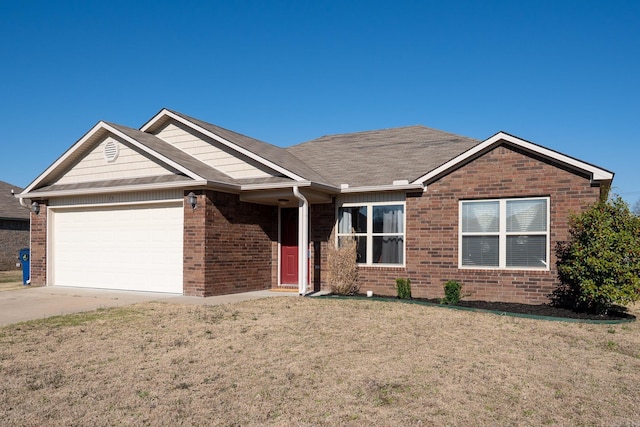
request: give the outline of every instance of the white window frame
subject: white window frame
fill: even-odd
[[[516,198],[459,200],[458,241],[458,268],[463,269],[506,270],[523,270],[546,271],[550,271],[550,197],[541,197]],[[509,267],[506,265],[507,255],[507,237],[512,235],[546,236],[546,267]],[[546,200],[546,231],[532,232],[507,232],[507,202],[512,201],[526,201],[528,200]],[[499,236],[499,261],[498,266],[473,266],[463,265],[463,261],[462,246],[463,236]],[[499,232],[462,232],[463,212],[463,204],[476,202],[499,202]]]
[[[366,237],[367,245],[366,262],[357,264],[360,266],[401,268],[406,266],[406,201],[388,201],[386,202],[345,202],[336,206],[335,239],[335,244],[338,245],[339,237],[345,237],[354,236],[358,237],[362,236]],[[403,230],[399,233],[373,233],[373,208],[381,206],[395,206],[400,204],[403,208]],[[385,236],[402,236],[403,242],[403,246],[402,263],[373,263],[373,237],[383,237]],[[351,208],[353,207],[367,207],[367,214],[366,233],[339,233],[340,208]]]

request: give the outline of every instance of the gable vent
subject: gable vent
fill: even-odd
[[[104,147],[104,155],[105,159],[109,162],[112,162],[116,160],[118,156],[119,150],[118,143],[112,140],[108,140],[110,141],[107,141]]]

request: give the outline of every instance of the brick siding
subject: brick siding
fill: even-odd
[[[557,286],[556,256],[554,252],[557,242],[568,239],[567,220],[570,212],[578,212],[600,198],[600,188],[591,185],[588,178],[510,146],[501,145],[429,185],[426,192],[408,194],[406,201],[406,268],[360,267],[361,291],[373,290],[376,294],[395,295],[395,278],[411,278],[413,296],[435,298],[443,296],[443,284],[448,280],[460,280],[465,299],[531,303],[547,302],[549,293]],[[183,289],[184,295],[209,296],[267,289],[277,286],[278,266],[278,207],[241,202],[238,195],[202,190],[197,192],[198,203],[195,210],[186,201],[188,191],[184,192]],[[489,199],[550,196],[550,271],[458,269],[458,217],[459,201],[467,199]],[[310,206],[311,290],[329,289],[323,274],[327,265],[327,247],[335,222],[335,203]],[[33,286],[46,285],[46,250],[47,202],[42,200],[40,215],[31,214],[31,277]]]
[[[187,191],[185,191],[184,216],[184,246],[183,283],[185,295],[200,296],[209,296],[267,289],[272,288],[272,276],[274,241],[277,249],[277,207],[241,202],[238,195],[209,191],[200,191],[197,196],[198,202],[196,209],[192,209],[186,200]]]
[[[30,254],[31,282],[31,286],[45,286],[47,283],[47,201],[39,201],[40,207],[40,211],[38,215],[32,212],[31,215],[31,250]]]
[[[558,284],[557,277],[555,249],[557,242],[566,240],[568,236],[567,221],[570,212],[579,212],[600,198],[600,188],[592,186],[588,178],[533,157],[517,149],[502,145],[429,185],[426,192],[409,194],[406,201],[406,268],[360,267],[361,291],[372,290],[376,293],[386,295],[396,295],[395,278],[406,277],[411,279],[413,297],[437,298],[444,296],[443,285],[448,280],[458,280],[462,285],[462,291],[466,299],[526,303],[543,303],[549,301],[548,296]],[[550,271],[459,269],[458,264],[458,217],[459,201],[466,199],[489,199],[537,196],[550,196]]]
[[[0,270],[15,270],[19,268],[15,266],[19,261],[19,253],[20,249],[29,247],[29,220],[24,220],[0,219]]]
[[[335,203],[329,203],[327,204],[318,204],[310,206],[309,221],[310,227],[309,238],[310,242],[311,258],[310,268],[311,270],[311,277],[309,291],[319,291],[328,287],[323,272],[323,266],[327,266],[327,256],[328,252],[327,247],[331,238],[335,220]]]

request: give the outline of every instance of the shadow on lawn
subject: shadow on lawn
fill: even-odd
[[[579,312],[568,309],[545,304],[534,305],[526,304],[497,302],[481,301],[471,301],[463,300],[454,306],[448,306],[440,303],[440,299],[433,299],[413,298],[409,300],[403,300],[392,297],[377,297],[377,299],[382,299],[392,301],[419,303],[456,308],[457,307],[475,310],[485,310],[499,313],[557,318],[562,319],[572,319],[586,321],[636,321],[636,316],[627,312],[627,308],[619,306],[615,306],[606,315],[601,315],[585,312]],[[367,299],[367,295],[359,294],[351,298],[360,298]]]

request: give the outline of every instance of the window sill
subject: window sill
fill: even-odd
[[[551,268],[545,267],[503,267],[505,268],[497,267],[470,266],[458,266],[459,269],[464,270],[478,270],[487,271],[510,272],[516,272],[520,271],[533,272],[549,272]]]
[[[403,264],[357,264],[358,268],[371,268],[390,269],[405,269],[407,265]]]

